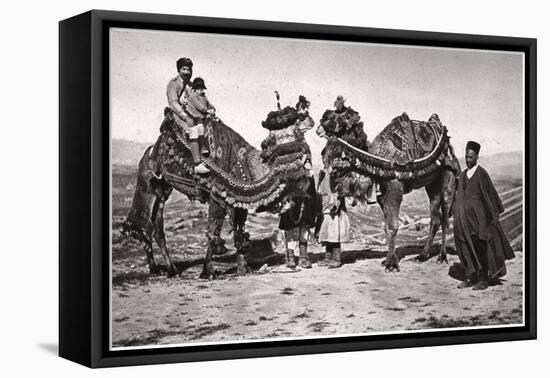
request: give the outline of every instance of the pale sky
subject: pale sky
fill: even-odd
[[[112,29],[110,58],[111,90],[111,137],[153,143],[157,137],[166,101],[166,87],[169,80],[176,76],[175,60],[184,56],[194,61],[193,77],[203,77],[208,88],[207,95],[218,111],[218,116],[258,148],[268,132],[260,126],[267,113],[276,108],[275,89],[280,93],[282,106],[295,104],[299,94],[305,95],[311,103],[310,113],[317,124],[325,109],[332,108],[335,98],[340,95],[347,99],[346,103],[360,113],[370,141],[396,116],[406,111],[412,119],[427,120],[432,113],[437,113],[448,128],[452,144],[461,156],[467,140],[474,139],[482,144],[482,154],[523,150],[523,54],[512,52],[499,52],[370,44],[219,35],[182,32]],[[306,135],[316,161],[324,142],[311,131]]]

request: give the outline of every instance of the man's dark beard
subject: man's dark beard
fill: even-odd
[[[180,75],[181,78],[186,81],[190,81],[190,80],[192,76],[192,72],[188,74]]]

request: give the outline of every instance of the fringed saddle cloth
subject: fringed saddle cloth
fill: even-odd
[[[158,152],[158,164],[156,168],[176,190],[187,194],[190,198],[197,194],[197,187],[204,191],[215,195],[231,206],[253,209],[261,205],[266,205],[274,201],[281,193],[284,188],[283,179],[304,177],[305,173],[301,159],[302,151],[281,155],[267,162],[263,161],[259,151],[253,147],[239,134],[219,120],[210,120],[205,123],[205,138],[211,155],[204,160],[204,164],[211,170],[207,176],[194,176],[194,166],[187,140],[170,121],[169,114],[161,129],[163,133],[159,138],[155,147]]]
[[[333,142],[329,141],[325,158],[334,169],[341,170],[343,174],[350,170],[377,178],[387,179],[396,178],[406,180],[413,180],[431,174],[442,165],[447,165],[454,170],[453,160],[449,154],[449,139],[446,128],[441,123],[437,114],[433,114],[427,122],[411,120],[405,112],[392,120],[367,148],[360,148],[342,138],[335,138]]]
[[[150,246],[153,229],[151,219],[152,211],[157,197],[169,195],[172,187],[188,196],[192,200],[197,199],[204,203],[211,197],[230,206],[248,209],[262,208],[267,210],[283,196],[289,184],[307,176],[302,162],[303,150],[278,155],[270,160],[271,164],[264,162],[258,151],[236,132],[219,120],[209,120],[205,125],[205,137],[211,155],[203,162],[210,170],[209,175],[199,176],[194,174],[194,165],[187,139],[179,130],[168,111],[161,127],[161,134],[154,146],[149,147],[141,160],[136,189],[131,209],[123,226],[124,233],[129,234]]]
[[[433,114],[427,122],[414,120],[411,120],[405,112],[403,114],[394,118],[374,140],[369,148],[369,152],[373,154],[399,164],[404,165],[411,161],[422,158],[426,156],[433,151],[444,132],[443,127],[437,115]]]

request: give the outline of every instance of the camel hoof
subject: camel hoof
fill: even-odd
[[[445,255],[440,255],[437,260],[436,263],[439,264],[444,264],[442,263],[448,264],[447,256]]]
[[[200,279],[205,279],[207,280],[216,279],[217,275],[212,265],[205,265],[200,275],[199,276]]]
[[[390,264],[386,265],[385,270],[385,272],[400,272],[400,269],[398,264],[396,263],[392,264]]]
[[[210,280],[212,280],[216,278],[215,274],[214,272],[210,272],[206,271],[203,270],[199,276],[199,279]]]
[[[168,278],[172,278],[179,275],[179,273],[175,267],[173,267],[168,270],[167,275]]]
[[[150,274],[154,275],[158,275],[161,274],[161,271],[158,265],[154,264],[156,265],[149,265],[149,270]]]
[[[400,268],[398,266],[394,266],[392,267],[387,267],[385,268],[385,272],[390,273],[396,272],[400,272]]]
[[[384,264],[385,262],[385,267],[386,271],[392,272],[395,271],[399,272],[399,257],[394,254],[389,254],[386,258]]]

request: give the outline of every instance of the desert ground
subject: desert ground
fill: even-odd
[[[247,226],[253,240],[254,255],[248,261],[251,270],[246,276],[237,276],[231,235],[224,233],[230,252],[214,261],[221,274],[217,280],[202,280],[198,278],[206,248],[205,227],[207,220],[207,206],[190,200],[175,192],[166,205],[165,222],[168,246],[181,274],[174,278],[150,275],[143,250],[139,243],[121,234],[121,227],[131,203],[135,180],[135,167],[113,166],[112,259],[112,346],[116,348],[133,346],[285,338],[292,337],[359,334],[476,326],[522,324],[523,320],[523,274],[524,268],[522,242],[515,246],[516,258],[507,262],[508,273],[501,282],[484,291],[457,288],[462,271],[451,240],[448,244],[449,264],[439,265],[434,258],[420,264],[413,259],[421,250],[427,231],[428,201],[426,193],[422,189],[406,195],[402,207],[401,216],[404,229],[399,232],[397,243],[401,255],[400,272],[386,273],[381,265],[385,251],[382,216],[377,205],[349,207],[354,242],[344,245],[344,265],[339,269],[329,270],[314,263],[312,269],[301,269],[291,272],[282,266],[282,235],[277,229],[278,216],[267,214],[250,214]],[[503,225],[511,241],[521,234],[522,215],[520,211],[504,221]],[[518,178],[500,178],[493,181],[501,193],[522,184]],[[313,263],[322,256],[323,247],[311,241],[309,250]],[[162,264],[162,257],[155,245],[155,258]],[[440,245],[437,240],[432,251],[438,253]]]

